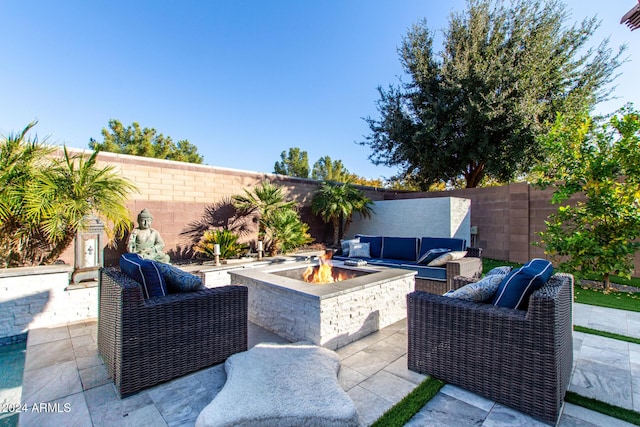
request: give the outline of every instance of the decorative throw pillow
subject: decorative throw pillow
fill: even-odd
[[[451,252],[451,248],[435,248],[429,250],[421,257],[417,260],[418,265],[419,264],[423,264],[427,265],[432,261],[441,255],[445,253]]]
[[[125,253],[120,257],[119,264],[122,272],[137,282],[141,284],[143,295],[145,299],[158,296],[167,296],[167,290],[165,280],[153,261],[144,259],[135,253]]]
[[[154,262],[156,266],[161,273],[166,283],[169,293],[191,292],[206,289],[200,277],[184,271],[169,264],[158,262]]]
[[[370,243],[359,243],[351,242],[349,250],[349,258],[370,258]]]
[[[505,276],[506,275],[501,275],[493,274],[495,275],[486,276],[477,282],[468,284],[458,289],[449,291],[443,295],[444,296],[468,301],[479,302],[489,301],[494,295]]]
[[[349,257],[350,245],[351,242],[355,243],[359,243],[361,239],[357,238],[353,238],[355,239],[346,240],[342,240],[341,242],[342,256]]]
[[[512,270],[512,267],[510,266],[500,266],[492,269],[484,275],[486,276],[497,275],[507,276]]]
[[[549,261],[542,259],[533,259],[522,267],[512,271],[501,283],[492,301],[492,304],[503,307],[516,308],[523,310],[527,309],[530,295],[536,290],[543,286],[549,279],[553,273],[553,267]]]
[[[465,251],[451,251],[446,253],[439,256],[426,265],[430,267],[445,266],[447,262],[455,260],[461,259],[466,256],[467,252]]]

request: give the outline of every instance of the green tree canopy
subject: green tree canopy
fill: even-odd
[[[333,161],[330,156],[326,155],[315,162],[312,169],[312,178],[321,181],[326,181],[345,182],[349,177],[350,173],[346,168],[341,160],[337,160]]]
[[[90,148],[97,151],[103,151],[170,160],[201,164],[204,158],[198,154],[197,148],[187,140],[181,140],[176,143],[170,138],[158,133],[154,128],[141,128],[137,121],[125,128],[120,121],[113,119],[109,121],[109,129],[102,128],[103,141],[101,144],[91,137],[89,144]]]
[[[281,154],[281,161],[275,163],[274,168],[274,173],[296,177],[307,178],[309,177],[309,165],[308,154],[306,151],[302,151],[298,147],[291,147],[288,152],[284,151]]]
[[[369,146],[373,152],[370,156],[372,163],[398,167],[401,171],[394,179],[414,183],[423,190],[438,181],[454,183],[462,176],[467,187],[476,187],[485,176],[506,182],[529,170],[542,155],[535,137],[549,129],[544,123],[553,122],[557,111],[567,114],[590,110],[597,102],[606,98],[605,86],[613,80],[623,47],[613,56],[606,39],[594,49],[587,49],[587,43],[599,25],[594,18],[566,27],[568,14],[564,5],[558,1],[516,0],[508,3],[498,0],[468,0],[466,11],[450,15],[448,28],[444,32],[444,47],[438,54],[433,50],[433,34],[424,20],[413,26],[403,40],[399,50],[400,60],[409,80],[401,85],[379,88],[380,97],[377,103],[380,118],[366,118],[372,133],[360,144]]]
[[[602,277],[607,289],[609,285],[609,274],[614,273],[630,277],[634,267],[634,256],[640,247],[640,146],[640,112],[627,107],[611,118],[608,123],[596,125],[588,115],[571,118],[560,115],[549,133],[541,138],[542,146],[548,153],[548,161],[539,166],[542,177],[537,183],[543,187],[551,186],[554,190],[552,203],[559,205],[558,211],[548,217],[546,231],[539,233],[546,253],[560,262],[560,268],[581,276],[593,274]],[[575,194],[583,195],[587,201],[569,199]]]

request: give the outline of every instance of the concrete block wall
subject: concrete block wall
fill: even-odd
[[[131,179],[140,189],[140,194],[133,194],[128,204],[131,214],[131,221],[135,222],[138,212],[146,207],[154,214],[153,227],[159,230],[166,244],[166,250],[173,255],[178,255],[192,244],[179,234],[187,228],[188,224],[201,218],[207,205],[216,203],[235,194],[241,194],[263,180],[268,179],[284,187],[289,195],[301,204],[301,214],[303,221],[310,225],[310,234],[319,242],[330,242],[332,238],[332,227],[310,213],[310,204],[313,193],[320,184],[314,180],[289,177],[272,174],[237,170],[110,153],[99,153],[99,165],[113,165],[119,173]],[[373,201],[452,197],[471,200],[471,226],[478,226],[477,246],[483,248],[485,257],[522,262],[537,256],[544,256],[543,249],[530,244],[539,239],[536,233],[545,229],[544,220],[557,208],[550,204],[551,190],[544,191],[531,187],[525,183],[517,183],[504,186],[435,192],[408,192],[360,187]],[[105,249],[105,264],[114,264],[124,249],[122,244],[115,250]],[[66,263],[73,264],[73,248],[69,248],[62,258]],[[636,257],[634,276],[640,276],[640,253]],[[248,241],[256,239],[256,232],[245,237]],[[424,213],[423,221],[428,221],[428,213]],[[69,149],[78,153],[83,150]]]
[[[138,213],[146,207],[154,217],[152,227],[159,231],[165,243],[165,251],[171,255],[172,259],[179,258],[183,251],[191,247],[192,242],[180,234],[187,230],[189,224],[202,218],[207,206],[228,199],[233,195],[242,194],[264,180],[269,180],[283,188],[289,199],[299,202],[302,220],[310,226],[310,234],[318,241],[328,240],[331,236],[331,228],[310,212],[310,204],[314,191],[320,186],[318,181],[272,174],[238,170],[105,152],[98,154],[98,166],[113,166],[119,174],[131,180],[139,188],[139,193],[132,195],[127,205],[129,209],[131,222],[135,225]],[[116,265],[119,256],[125,249],[125,243],[120,241],[116,248],[105,248],[105,265]],[[367,196],[377,201],[384,198],[385,191],[361,186]],[[60,258],[73,266],[73,248],[69,248]],[[253,227],[252,231],[242,238],[248,242],[257,239],[257,227]],[[84,150],[69,148],[71,152],[80,153]]]
[[[0,338],[16,336],[26,332],[31,328],[44,327],[93,318],[97,317],[97,287],[69,290],[68,288],[72,267],[63,265],[14,268],[0,271]]]

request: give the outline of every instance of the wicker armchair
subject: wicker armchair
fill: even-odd
[[[467,256],[461,259],[447,262],[446,267],[446,281],[442,281],[419,277],[415,277],[415,290],[441,295],[450,290],[454,290],[464,285],[464,281],[455,281],[454,278],[458,276],[475,279],[480,277],[482,273],[482,248],[477,248],[467,247]]]
[[[565,274],[557,274],[531,296],[527,311],[517,310],[460,300],[422,292],[413,292],[407,296],[408,324],[408,368],[414,371],[430,375],[528,414],[545,422],[556,424],[569,382],[573,359],[572,324],[573,276]],[[458,287],[473,280],[456,278]]]
[[[247,288],[240,286],[228,286],[143,300],[140,284],[114,268],[104,268],[100,270],[99,291],[98,344],[99,352],[121,397],[136,393],[142,389],[224,361],[229,355],[247,350]]]

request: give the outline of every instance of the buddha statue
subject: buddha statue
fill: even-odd
[[[151,228],[153,218],[149,211],[145,207],[137,216],[138,227],[134,228],[130,234],[127,247],[129,252],[138,254],[143,258],[166,263],[170,263],[170,257],[163,252],[164,243],[158,231]]]

